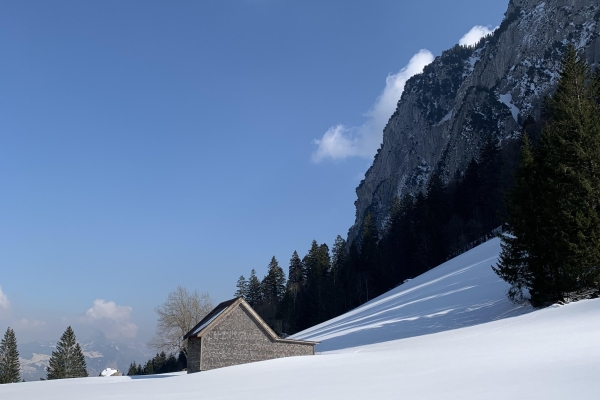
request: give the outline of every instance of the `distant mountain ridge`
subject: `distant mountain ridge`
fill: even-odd
[[[543,97],[553,93],[558,79],[561,60],[565,50],[570,43],[593,65],[600,65],[600,3],[596,0],[551,0],[543,2],[531,0],[510,0],[503,22],[495,32],[473,47],[455,46],[438,57],[419,74],[409,80],[395,111],[384,129],[383,142],[374,160],[357,189],[356,219],[348,234],[349,242],[357,238],[367,212],[371,213],[379,227],[383,227],[394,197],[409,193],[416,193],[424,188],[433,172],[437,172],[446,183],[458,169],[463,172],[472,157],[477,156],[489,133],[504,143],[519,137],[523,122],[528,116],[539,117]]]
[[[152,353],[143,344],[139,343],[136,345],[120,343],[107,339],[101,331],[78,341],[82,347],[86,361],[87,368],[89,376],[98,376],[102,370],[108,367],[117,368],[125,374],[131,362],[141,363],[146,361],[152,357]],[[23,344],[19,344],[18,348],[20,357],[21,369],[22,378],[28,381],[38,380],[46,377],[46,368],[51,355],[56,347],[56,342],[40,341]]]

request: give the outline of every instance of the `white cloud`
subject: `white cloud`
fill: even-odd
[[[354,156],[366,158],[372,158],[381,144],[384,127],[395,110],[404,88],[406,81],[411,77],[422,72],[424,67],[433,61],[434,57],[430,51],[423,49],[413,56],[407,65],[397,73],[387,77],[385,87],[373,106],[365,115],[368,119],[363,125],[359,126],[348,127],[340,124],[333,126],[326,131],[322,138],[313,140],[317,147],[312,156],[312,160],[317,163],[327,158],[335,160],[342,160]]]
[[[0,316],[1,316],[6,313],[7,313],[10,307],[10,303],[6,295],[2,290],[0,286]]]
[[[36,329],[45,328],[47,324],[45,321],[41,321],[36,319],[28,319],[24,318],[14,322],[14,328],[19,331]]]
[[[487,26],[476,25],[459,40],[459,44],[465,46],[471,46],[477,43],[483,37],[493,33],[498,27],[491,29]]]
[[[112,339],[120,337],[133,338],[137,335],[138,327],[130,321],[132,308],[128,306],[120,306],[112,301],[106,301],[102,299],[98,299],[94,301],[93,306],[85,312],[84,320],[102,330],[107,338]]]

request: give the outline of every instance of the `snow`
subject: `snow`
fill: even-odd
[[[118,370],[111,368],[107,368],[103,370],[100,375],[102,377],[109,377],[114,374],[119,372]]]
[[[512,102],[512,96],[509,92],[505,94],[499,96],[499,101],[506,105],[510,110],[513,117],[515,121],[518,125],[518,115],[520,111]]]
[[[447,113],[436,125],[437,126],[439,126],[448,121],[450,121],[453,115],[453,110],[449,110],[451,111]]]
[[[97,351],[84,351],[83,354],[90,359],[103,357],[103,354]]]
[[[226,310],[226,308],[223,308],[223,309],[216,313],[211,318],[204,322],[204,323],[194,330],[194,332],[190,335],[194,335],[196,334],[206,327],[209,324]]]
[[[284,397],[288,399],[465,399],[530,399],[597,398],[600,385],[600,299],[582,301],[535,311],[509,303],[505,299],[506,285],[495,277],[490,267],[496,260],[500,243],[494,239],[412,280],[347,314],[296,335],[304,337],[323,338],[322,348],[338,348],[313,356],[293,357],[230,367],[188,375],[184,373],[127,377],[99,377],[0,385],[0,399],[32,400],[40,398],[65,400],[136,399],[152,400],[175,399],[259,399]]]
[[[301,339],[321,342],[317,347],[317,351],[326,351],[428,334],[487,322],[532,311],[532,307],[515,305],[506,298],[508,287],[493,271],[491,266],[497,264],[497,257],[500,251],[500,240],[495,238],[411,280],[375,299],[341,316],[291,336],[294,339]]]

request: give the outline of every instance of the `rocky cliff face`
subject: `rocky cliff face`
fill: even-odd
[[[366,213],[371,212],[380,227],[384,224],[393,198],[408,192],[415,193],[423,189],[432,173],[437,172],[447,182],[457,169],[463,172],[471,158],[477,155],[487,135],[492,134],[502,142],[518,137],[522,123],[530,115],[538,117],[543,98],[555,89],[563,53],[569,44],[573,44],[593,64],[600,65],[600,2],[596,0],[511,0],[503,22],[497,30],[474,47],[468,48],[457,46],[445,52],[422,72],[409,80],[395,112],[384,129],[383,142],[371,166],[357,189],[356,220],[349,232],[350,242],[357,238]]]

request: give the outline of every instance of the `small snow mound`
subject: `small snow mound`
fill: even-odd
[[[122,376],[122,374],[118,369],[106,368],[101,372],[99,376],[103,377],[116,376]]]

